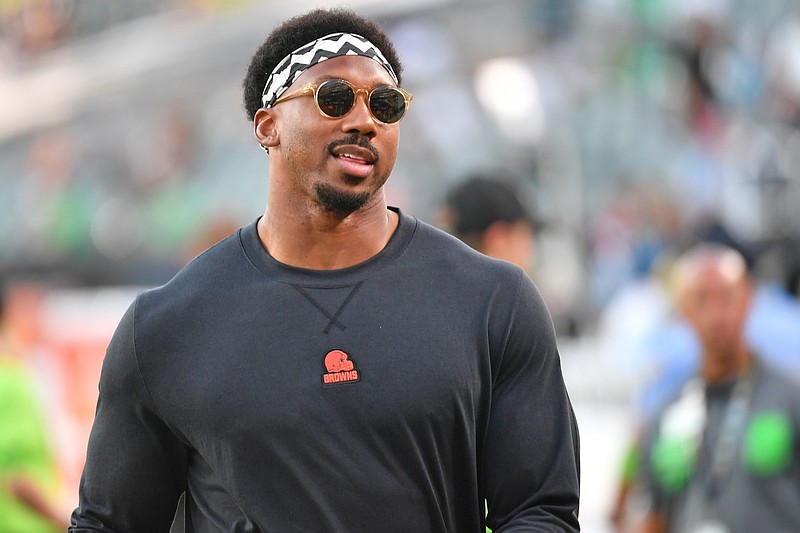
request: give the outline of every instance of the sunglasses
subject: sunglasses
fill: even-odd
[[[355,106],[357,96],[361,91],[365,93],[371,115],[376,122],[384,124],[391,124],[399,122],[405,115],[414,95],[400,88],[382,86],[369,90],[365,88],[357,88],[347,81],[338,79],[317,83],[311,83],[291,93],[278,98],[273,105],[294,98],[312,93],[318,110],[324,116],[330,118],[341,118],[348,114]]]

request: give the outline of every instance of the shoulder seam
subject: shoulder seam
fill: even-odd
[[[139,378],[146,394],[153,408],[154,413],[166,424],[167,422],[160,411],[156,402],[150,391],[141,369],[137,348],[137,341],[136,330],[138,306],[140,300],[141,292],[134,301],[133,314],[131,328],[133,356]]]

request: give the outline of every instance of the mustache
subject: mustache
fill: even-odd
[[[370,142],[368,138],[362,135],[352,134],[343,139],[332,141],[328,146],[328,150],[331,151],[337,147],[347,145],[355,145],[370,151],[374,158],[374,162],[379,161],[379,155],[378,151]]]

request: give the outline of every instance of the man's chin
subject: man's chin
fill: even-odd
[[[370,198],[369,192],[357,193],[349,192],[327,184],[318,184],[315,188],[317,199],[320,204],[328,210],[333,212],[341,216],[345,216],[359,210],[365,206]]]

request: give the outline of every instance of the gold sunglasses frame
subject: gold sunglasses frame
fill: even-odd
[[[330,79],[319,83],[315,82],[310,83],[288,94],[282,96],[275,101],[272,105],[273,107],[278,104],[287,100],[310,94],[312,94],[316,108],[322,116],[331,119],[337,119],[345,117],[355,108],[359,93],[365,93],[365,101],[370,112],[371,118],[377,123],[386,125],[397,124],[406,116],[410,104],[413,99],[413,94],[399,87],[392,87],[382,86],[371,88],[357,87],[348,81],[343,79]],[[318,99],[318,90],[325,84],[332,82],[340,82],[350,87],[354,94],[354,103],[346,113],[338,117],[327,115],[321,108]],[[400,92],[404,99],[404,108],[403,115],[396,122],[383,122],[375,116],[369,104],[370,98],[374,91],[384,88],[389,88]]]

